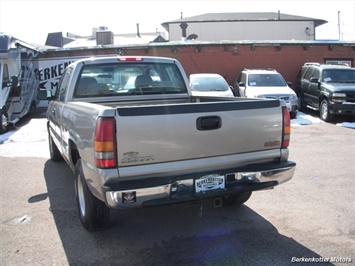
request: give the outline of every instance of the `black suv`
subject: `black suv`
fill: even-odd
[[[319,110],[321,119],[327,122],[331,121],[335,115],[355,115],[355,68],[342,65],[336,65],[313,63],[306,63],[300,71],[300,76],[295,89],[299,96],[301,108],[310,108],[314,110]]]

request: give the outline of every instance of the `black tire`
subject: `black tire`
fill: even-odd
[[[251,197],[252,193],[252,191],[248,191],[250,192],[244,192],[237,194],[229,196],[223,198],[223,205],[225,206],[240,205],[244,203]]]
[[[295,119],[297,116],[297,111],[293,112],[290,112],[290,119]]]
[[[90,231],[94,231],[105,228],[107,226],[109,219],[109,209],[106,204],[95,197],[90,191],[88,187],[84,176],[80,158],[76,164],[75,173],[75,190],[79,216],[81,223],[86,230]]]
[[[51,135],[48,129],[48,139],[49,145],[50,159],[54,161],[59,161],[63,160],[63,158],[60,153],[60,152],[57,147],[53,140]]]
[[[2,110],[0,110],[0,134],[6,133],[8,130],[8,120],[7,116],[6,111]]]
[[[331,114],[330,113],[328,100],[327,99],[323,99],[319,107],[320,117],[323,121],[328,122],[332,121],[333,119],[333,115]]]
[[[302,95],[300,95],[299,98],[299,107],[300,111],[304,111],[302,112],[306,111],[307,107],[307,106]]]

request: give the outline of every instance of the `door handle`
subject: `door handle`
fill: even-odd
[[[221,117],[217,116],[205,116],[203,117],[199,117],[196,121],[196,125],[197,129],[202,131],[209,130],[213,130],[221,128],[222,124],[222,120]]]

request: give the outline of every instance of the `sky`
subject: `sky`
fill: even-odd
[[[140,33],[148,32],[163,31],[161,24],[165,22],[198,15],[209,13],[247,12],[280,12],[284,14],[309,17],[329,21],[325,24],[316,28],[316,39],[338,40],[340,35],[340,40],[355,41],[355,0],[220,0],[139,0],[63,0],[59,1],[53,0],[0,0],[0,31],[27,42],[44,45],[49,32],[68,32],[82,36],[88,36],[92,34],[92,27],[105,26],[115,34],[124,33],[135,33],[139,22]],[[340,21],[340,34],[339,33],[338,21]]]

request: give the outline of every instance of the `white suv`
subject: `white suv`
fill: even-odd
[[[290,113],[291,118],[295,118],[297,114],[298,108],[298,99],[296,94],[290,87],[293,83],[286,82],[280,73],[273,69],[243,69],[235,82],[235,86],[236,92],[239,96],[243,97],[252,98],[259,98],[280,99],[285,101],[288,109]]]

